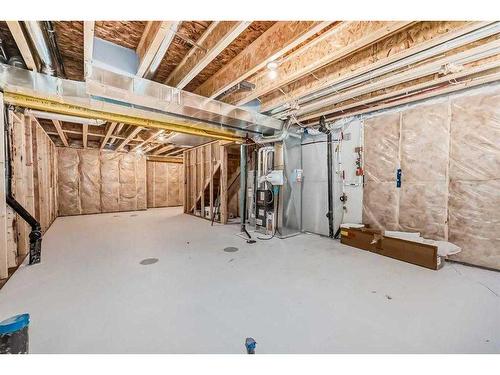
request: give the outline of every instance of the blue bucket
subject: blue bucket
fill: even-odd
[[[17,315],[0,322],[0,354],[27,354],[29,351],[29,339],[28,330],[30,319],[30,317],[28,313]]]

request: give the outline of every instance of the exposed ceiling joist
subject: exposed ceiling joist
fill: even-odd
[[[485,26],[489,22],[474,22],[452,21],[432,22],[424,21],[411,26],[375,44],[373,49],[369,48],[362,49],[343,59],[331,63],[315,71],[313,75],[305,76],[280,88],[281,92],[275,91],[261,98],[261,111],[265,112],[306,95],[312,94],[337,82],[355,77],[373,70],[387,65],[435,46],[445,43],[460,36]]]
[[[31,52],[30,48],[22,29],[20,23],[17,21],[6,21],[10,31],[19,49],[28,69],[36,72],[37,68],[34,56]]]
[[[112,131],[112,134],[119,135],[121,131],[125,124],[123,123],[119,123],[116,127],[114,133]],[[117,137],[113,136],[111,136],[110,143],[113,144],[114,144],[117,139]]]
[[[137,145],[132,148],[131,151],[135,151],[139,149],[144,147],[144,146],[152,141],[159,136],[164,133],[164,130],[159,130],[157,131],[152,133],[152,135],[147,138]]]
[[[168,145],[166,146],[165,146],[152,153],[154,155],[160,155],[166,152],[175,148],[175,146],[173,145]]]
[[[60,124],[59,120],[52,120],[53,124],[55,127],[58,135],[64,145],[64,146],[68,147],[69,146],[67,138],[62,129],[61,122]]]
[[[86,124],[81,125],[83,126],[82,131],[83,131],[82,135],[83,141],[83,148],[87,148],[88,136],[88,125]]]
[[[108,125],[106,133],[104,138],[101,143],[100,148],[101,149],[103,149],[106,145],[117,124],[116,122],[113,122]]]
[[[130,133],[121,143],[116,149],[115,151],[118,151],[123,150],[123,149],[139,132],[143,130],[143,128],[141,127],[135,127]]]
[[[91,63],[93,55],[94,35],[95,21],[84,21],[84,70],[86,75],[87,70],[87,66]]]
[[[239,54],[228,64],[211,77],[195,90],[196,94],[202,95],[207,97],[214,98],[261,69],[270,61],[275,60],[305,41],[332,23],[330,22],[296,21],[292,22],[280,22],[275,24]]]
[[[236,21],[214,21],[196,43],[204,48],[193,47],[190,51],[171,73],[165,83],[168,85],[182,89],[208,65],[213,60],[231,43],[249,26],[251,22],[245,21],[238,22]]]
[[[250,92],[243,92],[232,95],[230,102],[238,106],[246,103],[310,73],[319,68],[334,61],[339,60],[394,33],[395,32],[411,25],[414,22],[384,21],[348,21],[343,22],[324,33],[290,55],[280,63],[276,71],[277,79],[269,79],[268,71],[264,70],[247,81],[255,84],[256,88]]]
[[[179,21],[149,21],[145,29],[135,53],[139,56],[139,63],[137,75],[141,77],[151,78],[163,58],[175,35],[175,33],[180,23]]]
[[[185,150],[189,148],[192,148],[190,147],[181,147],[180,149],[174,150],[169,152],[164,155],[165,156],[173,156],[177,155]]]

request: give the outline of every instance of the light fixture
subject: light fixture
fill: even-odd
[[[277,69],[279,66],[278,62],[275,60],[268,62],[266,66],[269,70],[273,71],[277,70]]]
[[[273,80],[277,78],[278,74],[277,70],[269,70],[267,73],[268,77]]]

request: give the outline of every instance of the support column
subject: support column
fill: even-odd
[[[240,201],[239,205],[241,225],[241,231],[245,233],[246,215],[246,201],[247,179],[247,145],[243,144],[240,147],[240,198],[239,196]]]

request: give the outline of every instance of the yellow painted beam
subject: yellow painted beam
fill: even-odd
[[[80,106],[65,103],[61,103],[53,100],[13,93],[4,92],[4,101],[10,104],[55,113],[78,116],[88,118],[100,119],[112,122],[124,123],[149,128],[160,129],[187,134],[213,138],[215,139],[233,141],[239,143],[243,143],[244,139],[236,135],[234,132],[226,130],[215,130],[197,125],[192,126],[180,124],[175,124],[168,122],[102,111]]]

